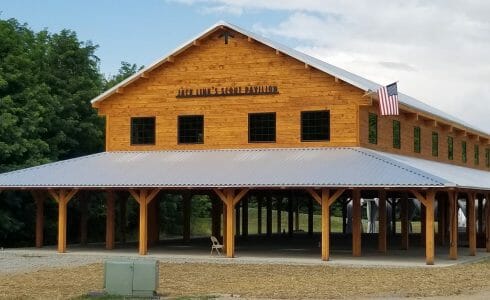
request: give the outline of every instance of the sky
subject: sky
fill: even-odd
[[[340,1],[322,0],[144,0],[0,0],[0,19],[15,18],[37,31],[45,28],[54,33],[65,28],[76,31],[81,40],[89,40],[98,45],[97,55],[101,61],[100,68],[106,75],[116,73],[122,60],[144,66],[163,56],[219,21],[224,20],[282,43],[381,84],[387,84],[398,81],[400,91],[464,120],[485,131],[490,133],[490,17],[490,1],[480,0],[403,0],[344,0]]]

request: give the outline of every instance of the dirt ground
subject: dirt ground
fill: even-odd
[[[164,296],[177,297],[187,296],[200,297],[216,295],[225,295],[244,298],[290,299],[313,298],[319,299],[332,298],[378,298],[456,296],[466,299],[473,295],[479,299],[490,299],[490,259],[481,262],[441,268],[370,268],[327,266],[256,265],[191,263],[181,264],[160,263],[160,284],[159,293]],[[103,270],[102,263],[79,267],[48,269],[23,273],[0,275],[0,299],[23,299],[27,298],[46,299],[66,299],[80,296],[92,291],[102,291]]]

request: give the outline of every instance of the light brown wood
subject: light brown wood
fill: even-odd
[[[115,243],[115,193],[112,191],[108,191],[106,197],[106,237],[105,246],[107,250],[111,250],[114,249]]]
[[[382,189],[379,193],[379,217],[378,246],[378,251],[385,253],[387,252],[387,205],[386,207],[387,198],[386,191]]]
[[[353,200],[352,213],[352,253],[355,258],[361,256],[361,225],[362,227],[361,218],[361,207],[360,190],[353,190],[353,197],[352,202]]]
[[[408,250],[409,246],[409,231],[408,204],[408,197],[407,193],[403,193],[401,200],[401,249],[404,250]]]
[[[321,190],[321,201],[322,217],[321,221],[322,227],[321,249],[322,253],[322,261],[329,261],[330,251],[330,216],[329,195],[329,190],[325,188]]]
[[[66,235],[67,227],[66,229],[67,221],[67,207],[68,203],[77,192],[77,188],[72,190],[48,190],[48,192],[55,201],[58,202],[58,253],[66,253]]]
[[[36,207],[36,213],[35,242],[35,246],[40,249],[43,245],[44,235],[44,203],[46,199],[46,194],[42,192],[38,191],[32,191],[32,195],[35,201]]]
[[[449,211],[449,259],[456,260],[458,257],[458,206],[457,202],[458,198],[458,193],[454,191],[448,191]]]
[[[223,244],[226,252],[226,257],[232,258],[236,255],[234,253],[235,249],[234,245],[235,243],[235,205],[245,196],[249,189],[244,189],[238,190],[238,194],[234,189],[226,189],[222,190],[218,189],[214,189],[214,191],[223,202],[225,206],[224,207],[224,214],[226,214],[224,225],[227,228],[224,232],[224,240]]]
[[[159,189],[147,190],[148,189],[134,190],[132,189],[128,191],[139,204],[139,255],[148,255],[148,205],[157,195],[160,190]]]
[[[426,217],[425,215],[426,223],[426,240],[425,244],[426,250],[426,265],[433,265],[434,263],[435,250],[434,233],[434,210],[435,196],[435,192],[429,191],[427,194],[427,202],[425,206],[426,210]]]
[[[468,192],[467,203],[468,214],[467,223],[468,228],[469,254],[471,256],[475,256],[476,254],[476,223],[475,206],[475,202],[476,196],[475,192]]]

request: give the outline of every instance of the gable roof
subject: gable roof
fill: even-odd
[[[298,60],[354,86],[364,91],[375,91],[382,85],[330,64],[299,51],[254,33],[232,24],[222,21],[220,21],[192,39],[146,67],[90,101],[94,105],[103,100],[116,93],[118,89],[128,85],[144,76],[144,74],[158,67],[164,63],[170,60],[175,56],[193,46],[196,41],[205,38],[224,27],[231,29],[250,38]],[[447,122],[456,123],[465,130],[471,131],[486,138],[490,138],[490,134],[464,121],[405,94],[399,92],[399,103],[409,109],[413,109],[443,120]]]

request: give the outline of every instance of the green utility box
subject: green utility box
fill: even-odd
[[[132,296],[141,296],[148,297],[156,295],[156,291],[158,287],[158,261],[154,260],[111,260],[105,261],[104,272],[104,287],[106,292],[111,295]]]

